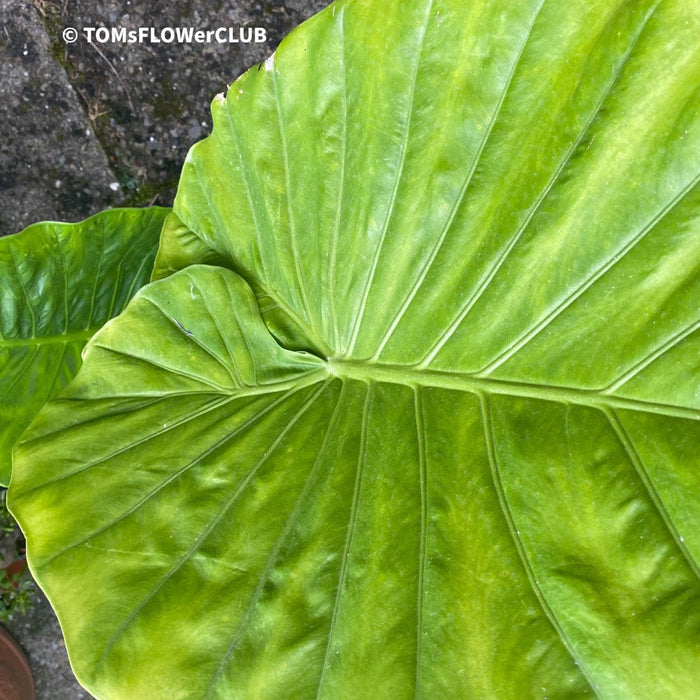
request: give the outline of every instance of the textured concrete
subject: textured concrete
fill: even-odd
[[[130,202],[143,203],[153,200],[164,205],[171,202],[182,162],[190,146],[210,132],[210,101],[248,67],[265,59],[274,49],[287,31],[305,17],[328,3],[321,0],[277,2],[207,2],[157,0],[153,2],[93,2],[89,0],[74,0],[61,18],[61,24],[81,29],[98,26],[136,28],[190,27],[204,30],[224,27],[234,29],[258,27],[264,29],[268,40],[262,43],[216,44],[88,43],[81,39],[64,49],[65,63],[72,83],[85,100],[88,111],[98,115],[93,123],[120,182],[123,196]]]
[[[12,233],[39,219],[79,220],[109,204],[171,204],[182,162],[190,146],[210,132],[210,101],[248,67],[267,58],[290,28],[329,3],[325,0],[287,0],[283,2],[223,2],[116,0],[0,0],[0,58],[3,67],[0,87],[0,234]],[[122,27],[128,30],[143,27],[190,27],[202,29],[261,27],[268,37],[264,43],[211,44],[88,43],[82,33],[85,27]],[[68,26],[79,30],[77,42],[67,44],[61,35]]]
[[[90,127],[83,108],[62,67],[52,59],[50,43],[40,17],[31,3],[24,0],[0,0],[0,190],[0,234],[12,233],[37,220],[70,217],[74,220],[83,218],[95,208],[101,208],[115,200],[110,185],[115,179],[104,152]]]
[[[210,131],[209,102],[248,67],[267,58],[287,32],[304,19],[328,4],[328,0],[288,0],[277,2],[128,0],[121,2],[110,0],[0,0],[0,235],[13,233],[42,218],[75,221],[112,204],[171,204],[180,167],[190,146]],[[91,697],[76,683],[68,663],[58,622],[41,592],[35,591],[35,608],[26,615],[16,615],[8,627],[26,651],[35,676],[38,700],[78,699]],[[204,29],[247,26],[266,28],[268,40],[262,44],[217,45],[88,44],[82,39],[67,45],[60,36],[65,27],[91,27],[188,26]]]

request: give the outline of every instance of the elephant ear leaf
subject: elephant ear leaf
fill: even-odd
[[[64,387],[76,373],[81,363],[80,354],[86,342],[104,323],[122,310],[138,288],[148,282],[166,209],[155,207],[146,209],[117,209],[99,214],[77,224],[46,222],[33,225],[21,232],[0,239],[0,447],[0,483],[6,485],[10,480],[12,447],[44,403]]]
[[[154,281],[88,344],[83,368],[63,394],[42,410],[17,449],[9,501],[28,535],[30,566],[59,613],[76,675],[97,697],[666,698],[694,697],[700,684],[700,418],[699,372],[700,226],[700,5],[668,1],[351,0],[333,4],[291,35],[264,65],[245,74],[212,103],[214,130],[187,158]]]

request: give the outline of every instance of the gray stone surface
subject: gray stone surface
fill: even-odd
[[[171,204],[182,162],[190,146],[210,132],[210,101],[248,67],[267,58],[287,32],[305,18],[329,4],[327,0],[286,0],[282,2],[169,1],[117,0],[0,0],[0,57],[3,67],[0,91],[0,233],[10,233],[40,219],[78,220],[111,204]],[[86,41],[85,28],[125,29],[183,27],[206,30],[229,27],[237,36],[241,28],[263,28],[267,39],[262,43],[130,43]],[[67,44],[62,35],[68,26],[78,31],[78,40]]]
[[[71,81],[85,101],[88,111],[99,115],[92,122],[116,172],[125,197],[132,203],[145,203],[156,198],[157,203],[168,204],[172,201],[181,164],[190,146],[210,132],[210,101],[248,67],[265,59],[275,48],[285,33],[314,10],[329,4],[323,0],[274,2],[207,2],[157,0],[153,2],[74,0],[60,17],[60,24],[82,30],[88,27],[122,27],[126,29],[177,27],[212,30],[222,27],[232,29],[238,39],[240,29],[262,28],[267,40],[261,43],[151,44],[88,43],[81,38],[72,45],[63,45],[65,62]]]
[[[109,186],[116,179],[110,169],[106,156],[92,130],[77,96],[61,66],[51,58],[49,40],[40,18],[33,5],[25,0],[0,0],[0,190],[0,233],[12,233],[37,220],[69,217],[74,220],[83,218],[96,208],[102,208],[115,200]]]
[[[287,32],[304,19],[329,4],[328,0],[227,1],[101,0],[0,0],[0,235],[13,233],[36,221],[47,219],[77,221],[111,204],[171,204],[181,164],[190,146],[210,132],[210,101],[248,67],[267,58]],[[37,589],[34,595],[35,606],[27,615],[16,615],[8,626],[25,650],[34,673],[38,700],[65,700],[91,697],[76,682],[69,666],[59,625],[46,599]],[[64,43],[61,32],[67,27],[193,27],[202,29],[264,27],[268,38],[263,44],[154,45],[88,44],[81,38],[73,44]]]

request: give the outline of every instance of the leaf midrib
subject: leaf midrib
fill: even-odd
[[[608,408],[631,410],[688,419],[700,420],[700,410],[689,407],[618,396],[603,390],[530,383],[511,380],[481,377],[459,372],[419,369],[414,366],[404,366],[362,361],[340,361],[329,359],[326,363],[327,372],[341,379],[397,384],[402,384],[413,387],[424,386],[476,393],[496,394],[574,404],[601,409]]]
[[[21,338],[0,338],[0,350],[5,348],[9,349],[47,345],[55,345],[66,344],[74,342],[81,342],[86,343],[100,328],[96,327],[70,332],[44,336],[38,335]]]

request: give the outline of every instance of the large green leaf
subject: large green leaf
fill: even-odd
[[[81,363],[80,353],[88,339],[108,320],[120,312],[137,289],[149,280],[163,220],[168,210],[155,207],[147,209],[117,209],[97,215],[77,224],[48,222],[32,225],[20,233],[0,239],[0,484],[6,485],[10,480],[12,447],[44,403],[71,380]]]
[[[214,132],[187,157],[171,223],[164,232],[154,282],[89,344],[84,367],[64,394],[42,411],[17,452],[10,501],[28,536],[31,567],[58,610],[76,673],[91,692],[107,698],[260,697],[691,698],[700,686],[700,508],[698,354],[700,171],[700,5],[681,2],[451,0],[338,1],[292,35],[263,67],[250,71],[213,103]]]

